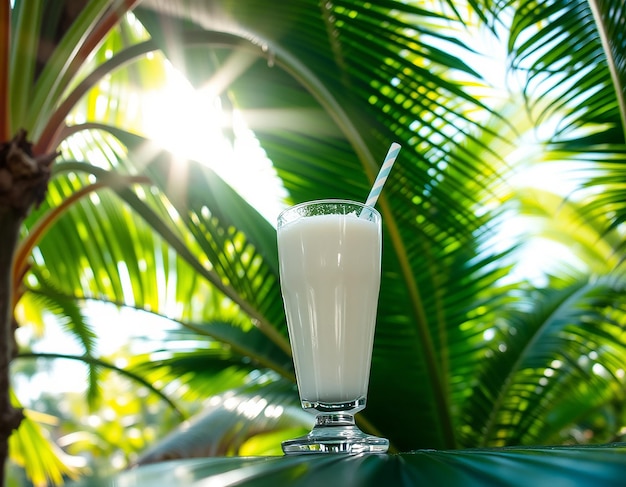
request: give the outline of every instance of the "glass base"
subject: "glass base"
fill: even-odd
[[[371,453],[386,453],[389,447],[389,443],[387,439],[365,434],[355,425],[354,416],[346,413],[339,413],[335,414],[321,414],[317,416],[315,426],[310,433],[302,437],[282,442],[282,449],[285,454],[343,453],[348,454]]]

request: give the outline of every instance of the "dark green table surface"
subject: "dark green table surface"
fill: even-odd
[[[581,447],[531,447],[437,451],[423,450],[398,454],[365,454],[348,456],[339,454],[305,455],[278,457],[222,457],[175,460],[138,467],[107,478],[85,478],[71,487],[174,487],[263,486],[279,487],[288,485],[325,487],[344,486],[437,486],[447,487],[501,486],[540,487],[626,487],[626,443]]]

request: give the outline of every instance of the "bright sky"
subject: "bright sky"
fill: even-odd
[[[147,93],[144,105],[145,125],[144,129],[146,134],[177,155],[204,163],[211,168],[232,187],[245,197],[269,222],[275,225],[278,214],[285,206],[283,201],[287,194],[254,134],[246,125],[240,113],[235,109],[233,116],[234,141],[228,140],[224,135],[224,129],[228,127],[228,115],[222,108],[219,97],[215,96],[211,87],[196,91],[181,74],[171,67],[168,71],[170,81],[163,91]]]

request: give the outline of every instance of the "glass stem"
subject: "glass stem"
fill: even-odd
[[[332,413],[328,414],[320,414],[316,416],[315,427],[324,427],[343,426],[341,427],[350,426],[355,426],[355,420],[354,415],[347,413]]]

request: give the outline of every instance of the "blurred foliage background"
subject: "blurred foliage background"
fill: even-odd
[[[266,0],[14,1],[0,7],[11,27],[0,43],[5,66],[1,96],[6,138],[25,127],[38,152],[61,150],[45,202],[27,218],[16,253],[13,277],[19,355],[13,362],[14,401],[26,409],[27,419],[12,437],[8,485],[50,485],[86,472],[107,473],[134,464],[188,456],[280,454],[280,441],[308,430],[312,420],[299,407],[278,280],[274,219],[282,207],[305,200],[333,197],[363,200],[391,141],[404,145],[378,206],[384,219],[384,269],[367,409],[358,416],[362,428],[390,439],[394,451],[515,445],[609,443],[625,436],[624,219],[626,41],[622,33],[626,10],[621,0],[461,1],[291,1],[278,4]]]

